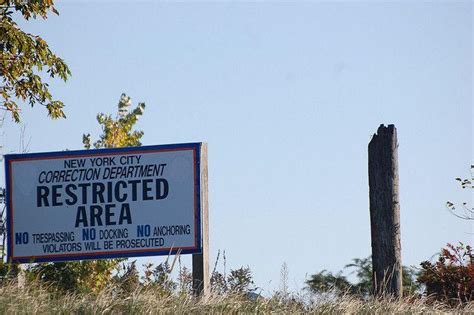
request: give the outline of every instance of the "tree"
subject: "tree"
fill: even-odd
[[[353,293],[356,293],[366,297],[370,295],[372,291],[372,284],[373,286],[372,277],[372,260],[370,256],[362,259],[358,258],[352,259],[352,263],[348,264],[344,267],[345,269],[350,268],[353,270],[350,274],[355,274],[358,280],[358,281],[353,287]]]
[[[32,107],[36,104],[45,106],[51,119],[66,117],[63,111],[64,103],[58,100],[54,100],[49,90],[49,85],[40,77],[45,74],[52,78],[58,77],[65,82],[71,73],[66,63],[51,51],[47,43],[39,36],[24,32],[13,19],[17,11],[26,20],[39,18],[46,19],[49,12],[59,14],[55,8],[52,0],[0,0],[0,76],[1,80],[0,91],[0,109],[10,111],[15,122],[19,122],[21,109],[17,101],[28,102]]]
[[[353,271],[349,274],[355,274],[357,281],[352,283],[343,275],[343,271],[333,274],[324,270],[311,276],[311,277],[306,283],[311,292],[318,293],[332,292],[339,296],[341,295],[348,294],[358,296],[364,298],[368,298],[372,292],[372,260],[370,256],[366,258],[354,258],[350,264],[345,265],[344,270],[351,269]],[[420,290],[420,285],[416,281],[417,274],[414,269],[406,266],[402,266],[402,281],[403,291],[405,295],[410,295],[415,293]]]
[[[99,292],[109,284],[112,280],[112,272],[118,268],[123,260],[119,259],[113,259],[111,260],[94,260],[74,262],[69,262],[42,264],[35,265],[30,269],[31,277],[37,278],[58,288],[67,291],[86,291]],[[132,131],[138,119],[143,113],[145,107],[145,103],[139,103],[132,111],[130,108],[132,103],[130,97],[122,93],[118,105],[118,112],[115,119],[110,115],[106,115],[101,113],[97,116],[97,120],[102,127],[103,133],[99,136],[99,140],[93,144],[95,148],[105,148],[131,146],[137,146],[141,145],[140,140],[143,135],[143,131]],[[124,266],[125,273],[123,278],[126,288],[133,288],[137,285],[138,277],[134,261],[129,267]],[[88,150],[91,146],[90,141],[90,135],[83,135],[83,141],[84,145]]]
[[[246,294],[254,292],[258,288],[255,288],[253,280],[253,276],[251,271],[249,267],[245,267],[241,267],[230,271],[230,273],[227,278],[228,287],[231,293],[242,294]]]
[[[353,286],[342,273],[342,271],[336,274],[331,273],[326,270],[323,270],[313,275],[312,274],[310,279],[306,281],[308,289],[314,293],[319,293],[317,294],[332,292],[339,296],[350,292]]]
[[[126,94],[122,94],[118,104],[118,113],[114,119],[111,115],[108,115],[101,113],[97,115],[97,120],[102,128],[102,133],[97,141],[92,145],[96,148],[108,148],[134,146],[140,146],[141,144],[140,140],[143,135],[143,131],[134,131],[132,130],[139,118],[143,113],[145,107],[145,103],[139,103],[134,109],[130,110],[131,100]],[[91,149],[91,143],[90,134],[83,134],[83,143],[86,149]]]

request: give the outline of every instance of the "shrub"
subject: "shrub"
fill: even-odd
[[[466,246],[461,242],[457,247],[447,243],[447,248],[443,248],[437,262],[433,263],[425,261],[421,263],[422,270],[417,280],[426,286],[426,294],[431,297],[439,301],[443,301],[452,305],[466,302],[474,300],[474,258],[471,246]]]
[[[27,273],[29,280],[35,279],[50,286],[54,289],[71,292],[101,292],[105,287],[111,283],[113,270],[114,271],[122,260],[116,259],[110,260],[96,260],[48,263],[35,264],[28,268]]]

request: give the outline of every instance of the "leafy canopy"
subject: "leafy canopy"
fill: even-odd
[[[139,103],[134,109],[130,109],[132,103],[130,97],[125,94],[122,94],[118,104],[118,113],[114,119],[112,115],[108,115],[101,113],[97,115],[97,120],[102,128],[102,133],[97,141],[92,145],[96,148],[112,148],[117,147],[140,146],[141,144],[140,140],[143,135],[143,131],[134,131],[132,130],[141,115],[143,114],[145,107],[145,103]],[[91,148],[91,143],[90,134],[83,135],[83,144],[87,149]]]
[[[39,36],[27,33],[20,29],[12,17],[20,15],[26,20],[39,18],[46,19],[49,12],[60,14],[54,7],[52,0],[0,0],[0,109],[10,111],[15,122],[19,122],[21,109],[17,101],[27,102],[32,106],[39,104],[46,107],[49,116],[54,119],[65,117],[63,110],[64,104],[58,100],[54,100],[49,90],[48,84],[41,78],[41,74],[48,74],[51,78],[58,77],[65,81],[72,74],[64,61],[53,53],[46,42]]]

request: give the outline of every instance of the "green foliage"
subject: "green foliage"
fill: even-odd
[[[160,293],[161,296],[168,296],[174,293],[178,285],[172,278],[171,275],[174,265],[170,265],[168,261],[169,256],[165,261],[159,264],[155,267],[151,263],[143,265],[145,266],[143,281],[142,285],[145,287],[157,289]],[[186,270],[180,270],[180,276],[186,276]],[[181,275],[182,271],[185,274]]]
[[[118,113],[114,119],[112,115],[108,115],[101,113],[97,115],[97,120],[102,129],[102,133],[97,141],[93,144],[94,148],[112,148],[117,147],[140,146],[141,144],[140,140],[143,135],[143,131],[131,131],[145,109],[145,103],[139,103],[134,109],[130,109],[132,103],[130,97],[122,93],[118,105]],[[91,148],[91,143],[90,134],[85,134],[83,137],[83,144],[87,149]]]
[[[417,281],[417,277],[418,277],[420,271],[413,267],[402,266],[402,280],[403,294],[406,296],[412,296],[416,294],[418,294],[422,291],[422,287],[421,283]]]
[[[317,293],[322,293],[333,292],[338,295],[343,295],[350,291],[353,287],[351,283],[347,279],[341,272],[334,274],[325,270],[324,270],[312,275],[310,279],[306,281],[307,286],[312,292]]]
[[[15,264],[7,263],[2,260],[0,260],[0,280],[5,280],[13,278],[17,276],[20,270],[18,264]]]
[[[153,278],[152,285],[158,286],[162,291],[166,295],[171,295],[176,288],[176,284],[171,277],[172,268],[169,264],[167,259],[166,261],[161,263],[154,269],[152,274]]]
[[[51,78],[58,77],[64,81],[72,74],[64,61],[53,53],[46,42],[39,36],[23,32],[13,19],[18,11],[25,20],[40,18],[46,19],[49,12],[58,13],[53,4],[53,0],[2,0],[0,4],[0,76],[2,83],[0,87],[0,108],[11,112],[14,121],[19,122],[21,109],[17,101],[27,102],[32,106],[39,104],[46,107],[49,116],[54,119],[65,117],[63,110],[64,104],[58,100],[54,100],[50,93],[48,83],[44,82],[40,75],[45,73]]]
[[[354,274],[357,280],[355,283],[351,283],[343,274],[343,270],[335,274],[324,270],[311,276],[306,282],[309,290],[315,293],[324,293],[331,292],[339,296],[348,294],[364,298],[365,299],[369,297],[372,292],[372,261],[370,256],[362,259],[358,258],[353,259],[351,264],[347,264],[344,268],[345,270],[350,269],[354,270],[349,274]],[[412,268],[406,266],[402,266],[402,282],[404,295],[410,296],[420,290],[420,286],[416,281],[416,271]]]
[[[360,295],[366,297],[371,294],[372,290],[372,263],[371,256],[362,259],[358,258],[354,258],[351,263],[346,265],[344,268],[350,268],[354,270],[351,273],[356,275],[358,282],[353,285],[351,289],[351,293]]]
[[[211,290],[214,294],[218,295],[222,295],[226,293],[228,289],[227,282],[225,275],[218,271],[214,270],[211,275],[211,280],[210,278],[211,286]]]
[[[474,300],[474,257],[472,249],[469,245],[465,246],[462,242],[457,247],[447,243],[447,248],[443,248],[438,258],[438,261],[434,263],[427,261],[421,263],[422,270],[417,280],[426,286],[426,294],[431,297],[437,300],[447,302],[453,305]]]
[[[249,294],[253,292],[257,289],[254,285],[252,272],[248,266],[246,267],[241,267],[237,269],[231,270],[230,274],[226,277],[221,273],[217,271],[214,271],[211,276],[211,291],[216,294],[221,295],[228,293],[240,295],[245,294]]]
[[[114,282],[120,287],[121,291],[127,294],[133,292],[140,287],[139,273],[136,266],[136,261],[132,261],[132,262],[128,264],[124,263],[117,268],[117,273],[114,277]]]
[[[109,284],[112,273],[117,264],[117,260],[98,260],[96,261],[83,261],[69,262],[47,263],[33,265],[28,271],[28,276],[30,280],[35,279],[52,287],[52,288],[70,292],[100,292]]]
[[[255,291],[252,273],[249,267],[241,267],[237,269],[231,271],[227,279],[228,285],[230,292],[237,293],[247,293]]]
[[[131,263],[123,263],[117,270],[117,274],[113,277],[114,284],[120,288],[120,292],[127,295],[140,289],[152,289],[161,296],[171,296],[177,288],[177,283],[171,278],[172,269],[167,260],[154,267],[155,266],[150,263],[143,265],[144,269],[144,275],[142,279],[144,281],[140,281],[139,273],[136,267],[136,261],[132,261]],[[191,275],[186,274],[188,270],[180,270],[183,276],[192,279]],[[187,291],[186,293],[191,293],[191,291]]]
[[[217,295],[223,295],[228,293],[232,294],[243,295],[249,295],[258,289],[254,285],[252,272],[249,267],[241,267],[237,269],[231,270],[229,275],[226,275],[225,272],[226,261],[225,250],[222,254],[223,258],[224,269],[224,273],[219,272],[217,269],[221,255],[219,250],[218,253],[214,267],[214,268],[211,274],[210,285],[211,283],[211,292]]]

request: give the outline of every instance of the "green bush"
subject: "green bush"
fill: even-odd
[[[353,270],[348,274],[355,274],[356,278],[356,282],[352,283],[343,275],[343,271],[340,271],[336,274],[324,270],[318,273],[312,275],[310,279],[306,281],[309,290],[315,293],[326,293],[330,292],[339,296],[347,295],[347,294],[366,299],[372,294],[372,260],[370,256],[366,258],[353,258],[352,263],[345,265],[344,270]],[[407,266],[402,266],[402,279],[403,291],[405,296],[411,296],[417,293],[420,289],[420,285],[416,281],[417,272],[412,268]]]
[[[28,279],[33,280],[37,280],[57,290],[72,292],[93,292],[98,293],[111,283],[113,270],[114,271],[122,260],[113,259],[111,260],[95,260],[68,262],[44,263],[32,265],[26,272]]]

